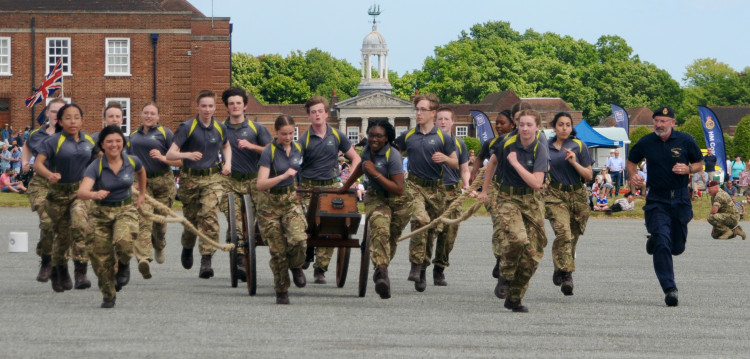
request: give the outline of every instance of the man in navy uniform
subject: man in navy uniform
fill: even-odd
[[[690,195],[687,186],[692,175],[702,169],[702,155],[693,137],[685,133],[674,130],[675,118],[673,109],[669,107],[661,107],[653,113],[654,132],[645,136],[632,148],[628,157],[627,167],[631,183],[637,187],[643,185],[643,178],[637,174],[637,165],[643,158],[647,158],[649,174],[649,189],[644,208],[646,225],[649,235],[646,245],[647,254],[653,255],[653,262],[656,275],[665,294],[665,303],[669,306],[678,306],[677,286],[674,279],[673,262],[672,256],[684,253],[687,235],[687,226],[693,215]]]

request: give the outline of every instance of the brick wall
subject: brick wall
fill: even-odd
[[[46,37],[68,37],[71,42],[71,76],[64,76],[64,94],[84,109],[84,131],[95,132],[101,128],[101,112],[106,98],[123,97],[131,99],[131,124],[134,129],[140,124],[140,108],[153,97],[153,51],[151,33],[158,33],[157,52],[157,101],[160,106],[161,122],[175,130],[178,123],[195,114],[194,97],[200,89],[207,88],[220,94],[230,83],[229,18],[214,18],[213,30],[210,19],[195,18],[192,12],[144,13],[98,13],[79,11],[51,13],[39,12],[0,13],[0,37],[11,37],[12,76],[0,76],[0,98],[10,98],[11,125],[15,128],[22,128],[31,123],[31,110],[25,107],[24,98],[32,94],[31,88],[41,84],[46,73]],[[130,76],[105,76],[106,38],[130,38]],[[29,30],[32,16],[36,20],[35,73],[31,82],[31,34]],[[223,118],[226,112],[221,104],[217,110],[217,118]],[[35,116],[43,109],[43,104],[36,104]],[[194,51],[193,56],[188,55],[188,51]],[[198,52],[193,49],[200,45]]]

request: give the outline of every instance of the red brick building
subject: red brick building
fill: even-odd
[[[229,87],[231,72],[231,26],[228,18],[208,18],[185,0],[123,0],[111,1],[89,0],[0,0],[0,124],[9,123],[16,129],[30,125],[45,105],[35,104],[33,111],[25,106],[24,99],[32,94],[32,89],[39,86],[58,58],[62,58],[64,74],[64,98],[80,105],[84,112],[84,130],[94,132],[101,128],[101,111],[108,100],[117,100],[124,104],[126,111],[125,131],[140,125],[139,110],[148,101],[156,100],[160,105],[161,122],[174,130],[180,121],[195,115],[194,97],[202,89],[210,89],[218,93]],[[218,104],[217,113],[224,113],[223,105]]]

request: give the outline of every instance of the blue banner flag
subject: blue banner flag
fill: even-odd
[[[612,111],[612,117],[615,119],[617,127],[621,127],[625,129],[627,134],[629,135],[629,118],[627,112],[623,108],[619,106],[614,104],[610,104]]]
[[[486,114],[479,110],[470,110],[476,130],[477,137],[483,145],[487,141],[492,140],[495,136],[489,119]]]
[[[730,173],[727,172],[725,157],[725,147],[722,129],[720,124],[716,116],[712,110],[704,106],[698,106],[698,109],[703,127],[705,142],[707,148],[713,148],[713,152],[717,159],[717,164],[721,167],[725,174],[725,181],[729,178]]]

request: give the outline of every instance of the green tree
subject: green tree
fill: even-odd
[[[735,152],[729,153],[730,157],[734,157],[736,154],[740,154],[743,159],[747,159],[750,154],[750,116],[745,116],[738,124],[734,135],[733,142],[733,148]]]
[[[688,118],[683,124],[679,126],[678,130],[689,134],[693,137],[700,148],[705,149],[705,140],[703,128],[701,120],[698,115],[693,115]]]
[[[476,154],[477,153],[481,150],[481,141],[478,139],[474,137],[465,137],[461,139],[465,142],[468,151],[474,150]]]
[[[725,151],[725,156],[730,156],[730,158],[736,153],[734,143],[734,137],[730,136],[725,133],[723,135],[724,139]],[[720,160],[727,160],[725,159],[717,159]]]
[[[646,126],[640,126],[630,131],[629,138],[631,142],[631,147],[637,143],[642,137],[654,131],[650,128]]]

